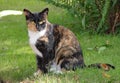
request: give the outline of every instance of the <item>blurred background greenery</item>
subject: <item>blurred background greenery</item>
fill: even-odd
[[[71,14],[78,17],[80,21],[79,23],[80,23],[82,29],[84,30],[88,30],[93,33],[98,33],[105,34],[103,33],[107,34],[111,34],[120,33],[120,1],[118,0],[45,0],[48,1],[50,3],[52,3],[56,5],[57,6],[67,8]]]

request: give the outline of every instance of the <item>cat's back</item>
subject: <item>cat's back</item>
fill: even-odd
[[[58,45],[58,47],[63,47],[67,46],[65,47],[69,46],[73,48],[75,48],[75,50],[80,50],[80,46],[78,41],[75,35],[70,29],[66,28],[63,26],[58,25],[54,25],[53,32],[53,33],[55,37],[55,41],[57,41]]]

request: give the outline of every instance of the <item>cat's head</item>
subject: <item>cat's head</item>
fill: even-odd
[[[46,26],[47,18],[47,17],[49,10],[50,9],[46,8],[40,12],[36,13],[32,13],[32,12],[26,9],[23,10],[24,14],[26,18],[28,29],[35,32],[36,31],[40,31],[44,29],[47,25]]]

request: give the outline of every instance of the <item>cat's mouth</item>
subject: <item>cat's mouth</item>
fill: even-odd
[[[38,28],[36,28],[38,32],[39,30],[39,32],[45,29],[47,27],[37,27]]]

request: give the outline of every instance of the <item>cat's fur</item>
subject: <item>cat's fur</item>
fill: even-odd
[[[85,67],[85,65],[81,48],[80,47],[79,43],[75,35],[68,29],[64,27],[59,25],[51,24],[47,19],[49,9],[47,8],[38,13],[32,13],[28,10],[26,9],[23,10],[26,18],[28,28],[29,42],[32,48],[36,55],[37,61],[37,65],[38,71],[45,73],[49,71],[52,71],[56,73],[60,73],[63,71],[61,71],[62,69],[69,70],[71,69],[74,70],[77,68],[81,68]],[[94,66],[100,68],[97,66],[100,66],[101,69],[101,64],[93,64],[88,67]],[[108,67],[110,67],[109,65],[105,64]],[[113,68],[115,67],[113,66],[111,67]]]

